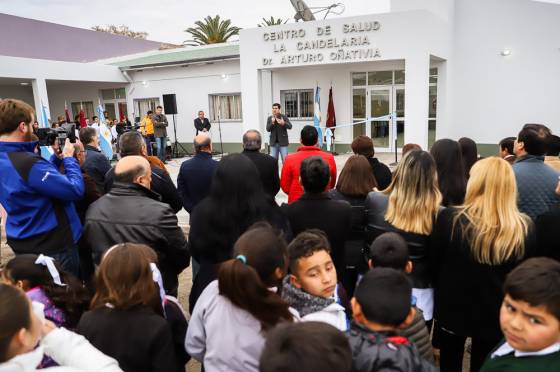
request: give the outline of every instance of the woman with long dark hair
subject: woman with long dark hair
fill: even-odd
[[[289,234],[289,228],[285,218],[276,204],[270,202],[263,190],[257,168],[251,160],[242,154],[233,154],[224,157],[219,163],[214,174],[209,195],[196,206],[190,217],[189,241],[191,245],[191,254],[200,264],[200,270],[194,279],[193,285],[189,299],[189,306],[191,313],[198,298],[206,286],[217,278],[217,272],[219,264],[232,258],[232,252],[235,241],[254,223],[260,221],[266,221]]]
[[[466,178],[468,181],[469,177],[470,171],[473,165],[477,162],[478,158],[478,153],[476,143],[471,138],[465,137],[461,137],[458,141],[461,151]]]
[[[438,185],[443,197],[442,202],[443,206],[459,205],[463,202],[466,190],[466,180],[463,160],[459,143],[450,139],[440,139],[435,142],[431,148],[430,153],[433,157],[435,161],[437,170]]]

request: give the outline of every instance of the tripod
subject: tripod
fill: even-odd
[[[173,119],[174,137],[174,143],[172,147],[172,157],[177,158],[179,157],[179,148],[181,148],[183,154],[186,155],[190,155],[190,153],[178,142],[177,135],[177,130],[175,118],[175,114],[172,115]]]
[[[221,116],[221,110],[218,110],[218,126],[220,142],[220,156],[222,159],[223,155],[223,144],[222,139],[221,122],[220,118]]]

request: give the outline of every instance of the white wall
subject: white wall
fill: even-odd
[[[22,86],[13,84],[11,85],[0,85],[0,99],[11,98],[18,99],[24,101],[34,107],[33,91],[31,85],[27,86]]]
[[[239,67],[239,60],[191,65],[187,67],[173,67],[150,69],[128,73],[134,81],[127,90],[127,100],[130,112],[132,112],[134,99],[158,97],[163,107],[163,94],[176,94],[177,107],[178,113],[175,117],[177,126],[177,135],[179,142],[188,143],[192,142],[195,132],[193,121],[200,109],[204,111],[209,118],[209,95],[221,93],[241,93]],[[222,137],[223,143],[241,143],[243,131],[243,121],[225,121],[221,120]],[[218,122],[212,122],[211,132],[214,143],[219,142]],[[168,131],[169,137],[173,140],[172,117],[168,116],[170,124]],[[224,79],[222,75],[228,76]]]
[[[456,138],[467,136],[480,143],[496,143],[503,137],[516,135],[524,123],[531,122],[544,123],[557,133],[560,129],[560,6],[527,0],[457,0],[452,76],[452,97],[450,136]],[[511,55],[504,57],[499,54],[504,48],[511,49]]]

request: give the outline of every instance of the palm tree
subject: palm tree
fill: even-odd
[[[263,22],[258,24],[258,27],[266,27],[271,26],[284,24],[288,22],[288,19],[284,20],[283,20],[280,18],[276,19],[272,16],[271,15],[270,19],[265,19],[264,17],[262,18]]]
[[[193,39],[185,41],[185,45],[203,45],[226,42],[231,36],[238,35],[241,28],[235,26],[231,26],[231,20],[227,19],[225,20],[221,20],[219,14],[214,17],[208,16],[202,21],[195,22],[196,27],[192,27],[185,30],[185,32],[190,33]]]

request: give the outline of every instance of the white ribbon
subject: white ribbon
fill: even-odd
[[[48,270],[55,284],[61,286],[66,286],[66,284],[62,283],[60,275],[54,264],[54,259],[51,257],[40,254],[36,261],[35,260],[35,264],[39,264],[47,267]]]
[[[150,267],[152,272],[153,277],[153,281],[158,285],[159,289],[159,293],[162,305],[162,309],[165,317],[165,304],[166,296],[164,288],[161,274],[155,263],[150,263]]]

